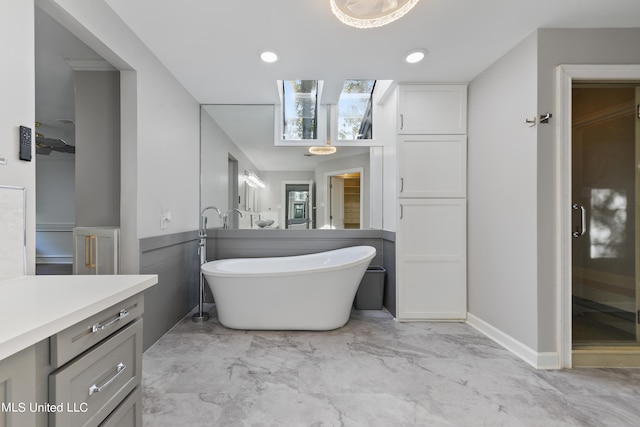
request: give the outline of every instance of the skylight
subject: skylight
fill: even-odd
[[[304,140],[317,138],[317,105],[318,82],[315,80],[285,80],[283,83],[283,139],[288,140]]]
[[[372,139],[372,94],[375,87],[376,80],[346,80],[338,102],[338,140],[347,140]]]

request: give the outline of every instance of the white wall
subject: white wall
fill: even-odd
[[[538,31],[538,113],[555,112],[555,71],[558,64],[640,64],[640,27],[631,29],[542,29]],[[560,266],[556,246],[556,240],[559,226],[556,222],[556,214],[559,208],[556,202],[556,191],[561,183],[558,175],[555,140],[556,123],[553,119],[549,125],[541,125],[538,130],[537,163],[537,190],[538,278],[539,346],[542,351],[556,348],[555,328],[557,323],[555,317],[556,297],[559,284],[556,279],[557,270]]]
[[[379,107],[379,119],[382,123],[383,127],[379,129],[381,136],[380,141],[383,147],[382,158],[383,179],[382,186],[383,193],[382,198],[382,229],[395,232],[396,230],[396,199],[397,167],[396,153],[397,135],[396,129],[397,103],[397,90],[394,90],[384,104]]]
[[[536,165],[537,127],[526,126],[525,119],[534,117],[537,113],[537,35],[533,34],[518,45],[469,84],[468,106],[468,312],[533,349],[538,348],[537,259],[537,169]]]
[[[27,274],[35,274],[35,161],[29,162],[19,160],[18,135],[20,124],[31,128],[35,140],[34,122],[35,121],[34,13],[34,2],[21,0],[3,0],[0,4],[0,53],[5,64],[0,70],[0,143],[0,158],[4,158],[7,164],[0,164],[0,185],[18,186],[27,188],[27,216],[26,220],[27,232],[26,238],[27,244]],[[35,160],[35,149],[31,155]]]
[[[265,181],[266,188],[258,190],[259,201],[258,204],[260,211],[269,211],[278,213],[278,222],[283,229],[284,226],[285,197],[283,191],[283,181],[289,181],[308,182],[315,179],[315,174],[310,171],[266,171],[260,173],[261,178]],[[316,187],[319,184],[315,182]]]
[[[75,141],[76,145],[75,180],[75,226],[120,226],[120,191],[121,185],[120,174],[120,74],[114,71],[75,71]]]
[[[558,352],[557,319],[558,272],[560,265],[557,243],[559,229],[557,195],[560,188],[555,120],[529,129],[523,121],[545,113],[556,113],[555,70],[559,64],[640,64],[640,29],[541,29],[522,42],[471,82],[469,89],[469,209],[468,260],[469,313],[539,354]]]
[[[238,184],[240,197],[244,199],[244,170],[256,170],[255,166],[209,115],[203,108],[201,112],[201,158],[201,198],[200,202],[203,207],[212,205],[224,212],[237,206],[230,207],[228,199],[228,160],[230,155],[238,161]],[[208,212],[208,227],[219,227],[223,225],[221,221],[214,213]],[[242,200],[240,206],[245,205]]]

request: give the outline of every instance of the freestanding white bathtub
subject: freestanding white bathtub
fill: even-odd
[[[370,262],[376,254],[375,248],[368,246],[357,246],[307,255],[283,257],[227,259],[208,262],[202,265],[201,269],[212,292],[216,305],[219,322],[224,326],[234,329],[257,330],[332,330],[344,326],[349,319],[352,304],[360,282]]]

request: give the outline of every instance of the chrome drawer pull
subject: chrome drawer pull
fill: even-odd
[[[117,373],[111,378],[101,386],[93,385],[89,388],[89,394],[90,396],[94,394],[102,391],[112,383],[121,373],[125,371],[126,367],[127,366],[123,363],[119,363],[117,366]]]
[[[103,325],[102,325],[98,322],[92,326],[92,333],[95,333],[103,330],[118,321],[129,315],[129,312],[125,309],[121,309],[117,317],[109,322]]]

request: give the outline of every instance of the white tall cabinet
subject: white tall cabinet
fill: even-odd
[[[466,280],[466,196],[467,144],[466,131],[467,85],[441,85],[407,84],[398,87],[397,195],[398,213],[396,245],[397,281],[396,293],[396,316],[398,320],[461,320],[466,318],[467,307]]]

